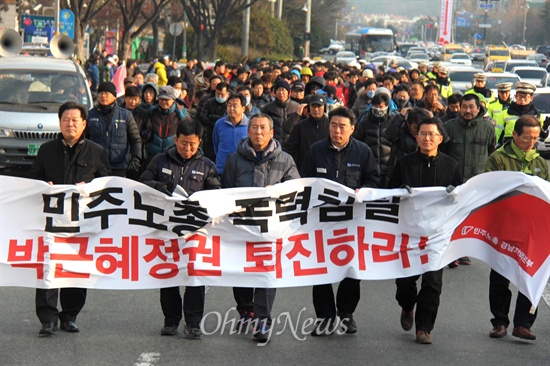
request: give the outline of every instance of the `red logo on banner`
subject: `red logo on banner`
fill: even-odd
[[[510,195],[501,198],[486,205],[471,213],[457,228],[453,234],[451,240],[470,238],[482,240],[499,252],[516,260],[522,269],[531,276],[535,274],[550,255],[550,204],[536,197],[520,192],[515,192]]]

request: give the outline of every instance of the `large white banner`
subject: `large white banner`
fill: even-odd
[[[320,179],[300,179],[265,188],[244,188],[197,192],[187,199],[184,195],[167,196],[137,182],[117,177],[97,179],[86,185],[49,185],[42,181],[0,176],[0,286],[19,286],[49,288],[76,287],[111,289],[140,289],[187,285],[259,287],[289,287],[337,282],[346,277],[362,279],[392,279],[439,269],[459,257],[470,256],[480,259],[511,280],[536,305],[550,275],[550,183],[521,173],[509,172],[492,172],[475,177],[448,195],[443,188],[413,189],[412,195],[403,189],[362,189],[357,193],[336,183]]]

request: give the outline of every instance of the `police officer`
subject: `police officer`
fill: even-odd
[[[487,105],[488,112],[491,117],[496,120],[496,115],[509,108],[512,102],[511,95],[511,89],[513,84],[510,82],[505,82],[503,83],[496,84],[497,89],[498,97]]]
[[[545,122],[541,113],[534,105],[532,102],[534,97],[533,95],[537,88],[534,84],[527,82],[518,82],[513,85],[516,90],[515,101],[511,103],[510,107],[498,115],[498,118],[495,118],[496,126],[496,135],[498,144],[502,145],[506,142],[512,139],[515,123],[518,118],[524,115],[532,115],[540,120],[542,128],[540,135],[541,140],[548,137],[548,128],[550,124],[550,119]]]
[[[486,87],[487,76],[483,73],[478,73],[474,75],[474,86],[466,91],[465,94],[475,93],[480,94],[486,99],[486,103],[489,103],[495,100],[495,98],[490,89]]]

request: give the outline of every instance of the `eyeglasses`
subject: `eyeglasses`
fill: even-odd
[[[516,93],[515,96],[516,99],[527,99],[531,97],[531,95],[530,94],[522,93]]]
[[[525,141],[523,142],[529,142],[536,141],[540,138],[539,137],[523,136],[519,136],[521,140]]]
[[[430,132],[419,132],[418,135],[423,138],[429,137],[429,138],[433,139],[439,136],[442,136],[438,133]]]

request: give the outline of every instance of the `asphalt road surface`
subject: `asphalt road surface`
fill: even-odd
[[[362,298],[355,315],[359,331],[354,335],[333,335],[326,337],[312,337],[308,334],[314,314],[311,297],[311,288],[286,288],[278,290],[273,312],[274,326],[271,341],[264,346],[259,346],[252,339],[250,334],[231,334],[231,321],[237,318],[231,288],[211,287],[207,290],[204,329],[208,334],[198,341],[183,338],[183,324],[178,335],[169,337],[159,335],[164,320],[159,306],[159,290],[123,291],[89,290],[86,306],[77,321],[81,333],[68,333],[60,331],[50,337],[42,338],[37,335],[40,325],[34,313],[34,289],[5,287],[0,289],[0,364],[5,365],[54,365],[58,366],[113,365],[159,366],[164,365],[266,365],[278,364],[293,365],[344,365],[348,364],[379,365],[547,365],[550,358],[550,286],[547,286],[545,294],[539,305],[538,319],[532,329],[537,335],[537,341],[527,341],[512,337],[510,327],[508,336],[501,339],[491,339],[488,335],[491,328],[488,300],[488,283],[489,267],[475,259],[472,265],[444,270],[444,284],[438,318],[432,334],[433,345],[420,345],[415,342],[414,331],[405,332],[401,329],[399,320],[400,308],[394,299],[395,291],[394,281],[362,281]]]

